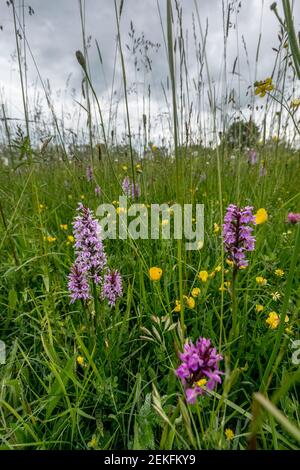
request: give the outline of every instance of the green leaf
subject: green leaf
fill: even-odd
[[[11,310],[13,310],[15,309],[18,302],[18,299],[17,292],[13,289],[9,291],[8,298],[8,305]]]

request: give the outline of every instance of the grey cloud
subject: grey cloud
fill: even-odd
[[[82,48],[82,42],[79,11],[79,2],[72,0],[55,0],[51,1],[31,0],[29,3],[36,13],[30,17],[26,12],[26,28],[27,38],[43,78],[48,78],[53,89],[64,89],[67,78],[71,72],[70,87],[77,88],[77,98],[80,93],[82,74],[75,57],[75,51]],[[147,77],[153,92],[153,109],[161,110],[165,105],[160,82],[165,84],[168,73],[168,65],[156,0],[125,0],[121,22],[121,31],[129,85],[136,80],[134,72],[133,59],[129,54],[125,45],[129,40],[128,34],[131,20],[138,34],[144,33],[146,39],[162,44],[159,52],[152,54],[152,71]],[[114,0],[85,0],[86,24],[86,36],[92,35],[89,59],[93,80],[100,97],[106,99],[110,90],[113,74],[116,34]],[[242,105],[246,105],[248,100],[246,96],[247,86],[251,85],[254,79],[255,59],[259,29],[262,0],[242,0],[241,8],[238,17],[238,30],[231,29],[228,41],[228,70],[231,71],[237,54],[240,58],[239,66],[241,75]],[[211,75],[217,87],[221,85],[220,69],[223,57],[222,0],[197,0],[203,31],[208,20],[207,56]],[[260,55],[257,67],[257,79],[270,75],[274,61],[274,53],[271,48],[277,45],[278,22],[269,8],[271,1],[265,1],[262,22],[262,35]],[[0,22],[4,29],[0,34],[1,43],[0,62],[2,69],[0,81],[8,96],[10,86],[18,87],[18,76],[14,72],[14,81],[12,86],[9,59],[15,48],[11,11],[2,0],[2,18]],[[188,30],[188,66],[190,79],[197,78],[192,22],[192,14],[195,14],[194,0],[182,0],[184,35]],[[115,89],[122,95],[120,62],[118,58]],[[164,30],[166,34],[166,0],[157,0],[161,10]],[[95,39],[99,41],[106,78],[105,82],[95,46]],[[36,71],[29,59],[29,83],[36,81]],[[250,77],[246,62],[246,58],[241,39],[244,35],[250,62]],[[237,78],[229,74],[229,80],[233,87],[237,87]],[[300,9],[300,2],[296,2],[295,15],[299,19]],[[20,99],[10,94],[10,98],[20,105]],[[199,41],[199,31],[196,19],[196,29]],[[142,73],[137,80],[142,80]],[[178,31],[174,24],[174,32]],[[238,52],[236,33],[238,36]]]

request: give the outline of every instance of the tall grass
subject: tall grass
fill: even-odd
[[[250,88],[250,111],[248,121],[260,124],[261,142],[254,142],[259,161],[251,166],[248,161],[248,150],[242,144],[242,123],[236,141],[231,144],[227,132],[241,110],[242,88],[238,86],[238,94],[234,99],[228,55],[230,25],[234,22],[238,56],[232,67],[239,80],[243,52],[247,57],[247,45],[238,28],[238,12],[232,2],[222,2],[224,50],[220,74],[222,82],[218,89],[211,68],[207,46],[210,28],[195,1],[192,20],[195,57],[190,57],[190,45],[180,2],[168,0],[163,4],[156,2],[165,50],[153,45],[151,51],[164,54],[168,69],[167,81],[160,86],[168,110],[167,127],[160,144],[152,141],[151,84],[150,52],[144,42],[148,66],[142,70],[143,86],[135,107],[140,133],[133,126],[129,76],[121,24],[127,4],[114,2],[116,42],[112,83],[107,113],[94,83],[88,60],[85,17],[90,13],[83,1],[78,2],[84,51],[76,54],[85,79],[84,96],[76,100],[77,129],[65,129],[65,119],[57,119],[50,88],[46,86],[27,39],[23,18],[23,51],[33,59],[50,113],[49,121],[38,123],[53,138],[41,150],[36,143],[41,135],[30,127],[33,104],[27,105],[28,83],[24,78],[22,51],[16,34],[16,39],[26,135],[11,122],[3,104],[2,109],[4,143],[0,156],[9,159],[8,165],[1,163],[0,206],[1,295],[0,338],[6,342],[8,354],[5,366],[0,364],[0,449],[248,449],[299,449],[299,372],[292,360],[292,341],[299,337],[299,274],[300,226],[287,225],[286,218],[289,211],[299,212],[299,153],[288,140],[289,131],[297,122],[297,112],[290,106],[291,94],[287,77],[294,68],[287,60],[286,38],[292,43],[290,2],[285,2],[288,32],[282,27],[272,75],[275,90],[268,94],[259,118],[253,86],[256,79],[260,79],[259,60],[262,25],[258,36],[254,71]],[[100,202],[116,205],[125,175],[141,185],[142,193],[139,201],[146,207],[152,203],[205,203],[205,236],[203,248],[186,253],[183,240],[104,240],[111,266],[118,268],[123,276],[123,295],[113,310],[95,292],[91,302],[70,304],[67,288],[67,277],[74,259],[74,248],[70,237],[78,201],[96,211]],[[179,364],[179,354],[188,338],[195,342],[199,336],[209,338],[222,354],[223,384],[199,397],[194,406],[186,402],[183,388],[174,372]],[[269,220],[255,227],[256,248],[249,258],[249,267],[237,273],[229,266],[222,239],[222,225],[226,208],[231,203],[267,208]],[[125,104],[125,138],[123,142],[117,129],[120,102]],[[149,279],[149,267],[158,266],[164,272],[158,282]],[[280,316],[277,328],[271,329],[265,321],[273,310]],[[201,290],[192,309],[185,302],[196,286]],[[87,136],[81,128],[81,111],[88,116]],[[20,26],[15,6],[12,1],[15,34]],[[93,181],[86,180],[86,166],[93,165]],[[196,62],[197,78],[190,77],[190,62]],[[101,68],[106,69],[97,41],[96,50]],[[268,283],[261,287],[256,281],[257,276],[264,276]],[[201,281],[197,275],[201,271],[208,271],[207,281]],[[277,268],[284,271],[282,278],[276,275]],[[228,438],[228,427],[234,434],[233,440]],[[100,196],[95,193],[96,184],[102,190]],[[121,90],[115,99],[116,82]],[[180,303],[180,311],[175,311],[176,301]],[[257,305],[263,305],[263,310],[257,313]]]

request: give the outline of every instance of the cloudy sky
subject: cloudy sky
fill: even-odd
[[[223,28],[222,3],[226,7],[231,4],[231,26],[229,33],[227,53],[228,87],[234,89],[244,110],[251,99],[245,94],[255,78],[263,79],[271,74],[275,59],[275,52],[271,49],[278,46],[278,22],[270,9],[271,0],[241,0],[241,2],[224,0],[196,0],[203,32],[208,27],[206,50],[210,77],[215,87],[217,101],[221,100],[224,68],[223,55]],[[85,114],[78,102],[85,106],[85,100],[81,92],[82,72],[75,56],[75,51],[82,48],[79,0],[30,0],[25,2],[25,35],[44,83],[48,78],[52,91],[52,99],[57,113],[62,115],[62,108],[68,125],[74,128],[74,118],[81,115],[81,126],[85,126]],[[128,79],[130,110],[133,126],[136,132],[143,112],[143,101],[148,85],[151,85],[151,108],[153,115],[162,115],[168,111],[167,101],[170,97],[167,87],[168,65],[164,41],[166,30],[166,0],[125,0],[121,20],[121,33]],[[112,86],[116,46],[116,26],[114,0],[82,0],[85,16],[85,29],[89,42],[89,61],[92,78],[106,118],[108,117],[110,97]],[[9,118],[23,117],[22,104],[17,62],[12,10],[5,0],[1,0],[0,15],[0,104],[5,103]],[[181,0],[183,15],[183,32],[186,44],[190,92],[193,93],[193,84],[200,77],[196,59],[193,32],[193,16],[198,43],[200,35],[194,0]],[[142,54],[137,54],[139,72],[135,71],[133,55],[126,46],[132,47],[132,41],[129,35],[131,21],[137,38],[143,34],[145,40],[161,44],[157,52],[155,47],[149,47],[152,70],[145,70]],[[46,107],[44,96],[34,63],[27,47],[28,75],[28,88],[31,110],[39,100]],[[121,57],[117,56],[113,93],[114,110],[118,109],[120,120],[118,126],[123,127],[124,109],[120,62]],[[153,133],[157,138],[169,121],[157,118],[153,120]],[[294,12],[298,29],[300,16],[300,2],[296,1]],[[259,59],[256,67],[255,58],[260,32],[261,38]],[[22,11],[19,7],[23,1],[15,1],[18,18],[22,20]],[[96,39],[100,48],[103,64],[100,64],[96,46]],[[234,60],[239,57],[235,70],[240,74],[231,75]],[[24,39],[24,30],[19,27],[20,34]],[[178,32],[178,27],[174,24],[174,33]],[[194,110],[198,104],[195,98]],[[246,46],[248,57],[248,64],[245,50]],[[207,82],[207,72],[203,79]]]

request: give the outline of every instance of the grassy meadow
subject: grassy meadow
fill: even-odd
[[[34,128],[24,109],[25,123],[22,129],[3,117],[0,171],[0,339],[6,347],[6,360],[0,364],[0,449],[73,450],[146,449],[161,450],[248,449],[284,450],[300,449],[299,381],[300,223],[288,221],[288,214],[300,212],[299,151],[293,136],[297,135],[298,106],[287,83],[287,62],[277,58],[290,51],[288,30],[281,29],[281,47],[276,56],[271,88],[261,97],[265,84],[249,83],[255,100],[263,108],[257,118],[257,136],[253,136],[247,120],[249,135],[244,136],[242,123],[230,139],[229,108],[219,110],[214,102],[213,84],[208,82],[211,108],[212,142],[192,134],[193,120],[187,122],[182,106],[180,81],[186,78],[179,64],[181,51],[172,47],[182,20],[176,2],[167,1],[165,32],[166,50],[160,49],[157,54],[167,54],[169,82],[168,96],[172,144],[164,146],[149,139],[146,131],[138,148],[131,134],[130,112],[125,113],[126,143],[118,146],[109,142],[114,120],[106,122],[89,72],[87,55],[77,54],[78,66],[82,71],[88,93],[87,120],[88,137],[85,146],[74,144],[70,153],[67,149],[64,131],[53,112],[48,125],[53,139],[40,147],[34,144]],[[102,285],[88,277],[91,290],[89,298],[70,301],[69,275],[76,258],[75,244],[78,239],[73,226],[79,202],[95,213],[102,202],[112,204],[120,215],[118,205],[126,177],[140,187],[140,195],[130,199],[149,209],[151,204],[204,204],[204,244],[196,250],[186,251],[183,239],[104,239],[103,244],[109,269],[118,271],[122,279],[122,292],[111,306],[101,293]],[[191,389],[201,388],[194,402],[188,401],[185,386],[176,372],[181,363],[180,355],[187,341],[195,343],[200,338],[208,338],[221,356],[218,365],[221,380],[210,389],[205,373],[188,378]],[[240,208],[251,206],[257,223],[250,223],[256,240],[254,249],[246,252],[249,266],[239,268],[224,243],[224,218],[230,203]],[[124,94],[125,111],[128,103],[124,47],[119,33],[117,41]],[[116,30],[120,32],[121,14],[116,9]],[[173,224],[174,215],[171,209],[169,221],[161,220],[161,225]],[[289,70],[296,68],[291,51]],[[140,115],[146,130],[148,116]],[[12,14],[19,14],[12,1]],[[20,77],[25,70],[20,60]],[[207,93],[202,89],[199,100]]]

